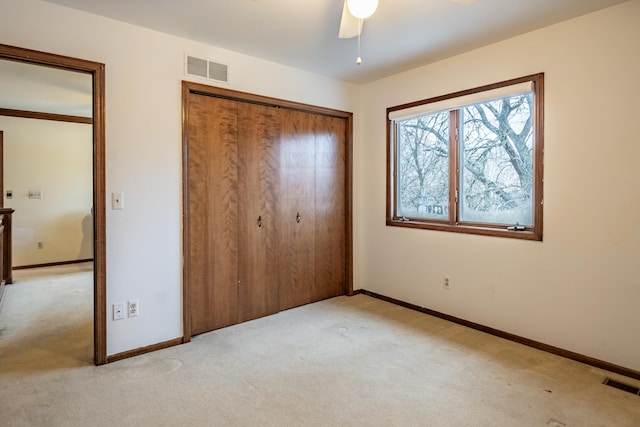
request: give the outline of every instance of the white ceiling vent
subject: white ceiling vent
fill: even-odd
[[[187,55],[185,57],[185,73],[188,75],[228,83],[228,76],[229,78],[228,67],[226,64],[219,63]]]

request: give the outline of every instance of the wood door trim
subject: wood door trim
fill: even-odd
[[[99,365],[107,363],[106,334],[107,308],[106,303],[106,217],[105,162],[105,65],[101,63],[12,46],[0,44],[0,59],[10,60],[89,74],[93,76],[93,209],[94,231],[94,364]]]
[[[183,267],[186,263],[185,258],[188,254],[191,243],[188,231],[190,214],[188,200],[189,187],[188,176],[188,165],[189,161],[188,152],[188,126],[189,122],[188,105],[189,95],[192,93],[183,80],[182,85],[182,170],[183,216],[182,234],[183,238],[182,256],[183,304],[183,333],[182,342],[186,343],[191,341],[191,320],[190,289],[189,285],[190,281],[190,275],[188,269]]]
[[[5,195],[4,188],[4,164],[3,155],[4,157],[3,151],[4,153],[3,144],[3,132],[4,131],[0,130],[0,197],[0,208],[4,208],[4,199]]]
[[[201,94],[207,96],[213,96],[242,102],[255,103],[263,105],[290,109],[310,113],[320,114],[347,119],[352,119],[353,113],[339,110],[316,106],[302,103],[264,96],[228,89],[185,81],[182,81],[183,89],[187,90],[189,94]]]
[[[50,113],[30,111],[0,108],[0,116],[4,116],[13,117],[35,119],[65,122],[87,124],[93,124],[93,119],[89,117],[74,116]]]
[[[189,285],[190,281],[189,272],[184,267],[184,259],[190,246],[190,241],[187,233],[189,217],[188,204],[188,195],[189,191],[187,178],[188,154],[188,101],[191,94],[220,97],[241,102],[246,102],[291,109],[311,113],[326,115],[346,119],[345,147],[346,153],[345,177],[346,241],[346,277],[344,291],[345,295],[353,295],[353,265],[352,208],[353,204],[352,191],[353,179],[352,175],[353,155],[353,113],[344,111],[258,95],[185,81],[182,81],[182,142],[183,164],[183,264],[183,335],[182,342],[191,342],[191,315],[189,300],[190,290]]]

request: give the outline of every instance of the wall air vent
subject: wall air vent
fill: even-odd
[[[228,65],[192,56],[186,55],[185,58],[185,71],[186,75],[198,77],[216,81],[228,83]]]

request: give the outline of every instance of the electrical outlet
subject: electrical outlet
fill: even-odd
[[[135,299],[133,300],[129,300],[128,303],[128,317],[135,317],[139,315],[139,299]]]
[[[113,320],[120,320],[125,318],[125,303],[123,302],[118,302],[120,303],[115,303],[113,306]]]
[[[448,276],[444,276],[443,279],[443,288],[448,289],[446,290],[450,289],[451,285],[450,281],[450,277]]]

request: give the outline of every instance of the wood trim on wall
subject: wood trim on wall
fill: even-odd
[[[191,82],[187,81],[183,81],[183,102],[186,89],[188,95],[191,93],[218,97],[221,98],[270,106],[275,106],[288,109],[310,113],[321,114],[346,119],[352,121],[353,113],[313,105],[264,96],[228,89]]]
[[[188,155],[188,134],[187,129],[189,122],[188,105],[188,101],[192,86],[187,84],[183,81],[182,84],[182,95],[181,99],[182,107],[182,170],[183,216],[182,235],[183,239],[182,256],[183,307],[182,311],[183,321],[183,331],[182,342],[186,343],[191,341],[191,330],[192,332],[190,309],[190,274],[187,268],[184,268],[186,254],[191,246],[191,241],[189,237],[189,233],[186,232],[187,226],[184,221],[189,217],[188,202],[187,204],[189,188],[187,175]]]
[[[346,255],[347,259],[346,264],[346,272],[347,280],[345,288],[345,295],[349,296],[353,295],[353,115],[349,114],[347,121],[346,150],[346,178],[345,205],[347,213],[346,224]]]
[[[87,124],[93,124],[93,119],[89,117],[74,116],[40,112],[39,112],[0,108],[0,116],[5,116],[23,118],[46,120],[76,123]]]
[[[344,295],[353,295],[353,254],[352,218],[353,206],[352,196],[353,190],[353,114],[349,112],[258,95],[186,81],[182,81],[182,118],[183,192],[183,258],[190,247],[190,243],[184,219],[189,218],[187,203],[188,193],[187,171],[188,157],[188,142],[187,127],[189,122],[188,111],[188,100],[190,94],[197,94],[263,105],[272,106],[345,119],[346,123],[346,178],[345,204],[346,212],[346,240],[345,244],[346,268],[346,277],[344,288]],[[191,324],[189,300],[190,292],[189,286],[190,280],[189,271],[183,267],[183,333],[182,342],[186,343],[191,341]]]
[[[4,163],[3,154],[4,150],[3,141],[3,132],[4,131],[0,130],[0,208],[4,208],[4,199],[5,195],[4,188]]]
[[[111,363],[128,358],[133,357],[163,349],[182,344],[183,342],[182,338],[177,338],[175,339],[143,347],[108,356],[107,359],[107,363]]]
[[[84,263],[93,261],[93,258],[89,259],[73,260],[67,261],[63,261],[31,265],[15,266],[12,267],[12,270],[19,270],[36,268],[47,267],[59,266],[66,265]]]
[[[10,60],[61,69],[76,72],[91,74],[93,78],[93,209],[94,231],[94,364],[99,365],[107,363],[106,332],[107,311],[106,306],[106,211],[105,168],[105,65],[101,63],[17,47],[0,44],[0,59]]]
[[[640,380],[640,371],[635,370],[614,364],[540,342],[486,326],[449,315],[433,310],[362,289],[357,289],[352,295],[362,294],[413,310],[436,317],[498,337],[534,348],[563,357],[601,369],[612,372],[632,378]]]

